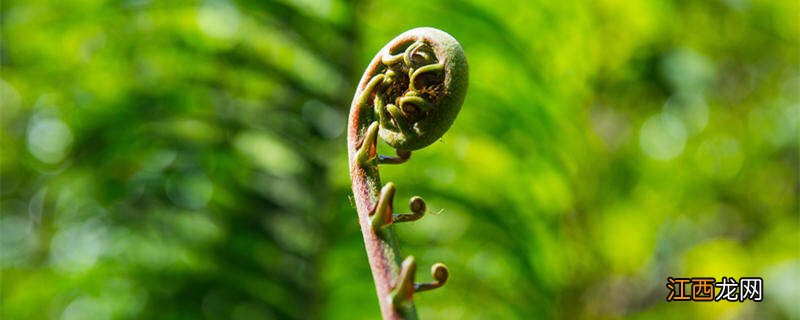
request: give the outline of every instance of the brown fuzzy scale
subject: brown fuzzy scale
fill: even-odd
[[[396,101],[393,103],[397,104],[400,97],[406,93],[409,87],[409,78],[407,74],[407,67],[400,65],[401,66],[390,69],[396,73],[395,78],[395,82],[387,88],[385,92],[386,98],[385,102],[392,101]]]

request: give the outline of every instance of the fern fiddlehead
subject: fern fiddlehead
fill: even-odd
[[[384,319],[416,319],[416,312],[413,302],[413,293],[441,287],[448,278],[448,269],[441,263],[434,264],[431,273],[435,281],[430,283],[414,283],[416,265],[413,255],[401,260],[392,227],[394,223],[414,221],[424,216],[427,206],[421,197],[412,197],[409,204],[411,213],[394,213],[393,200],[396,188],[391,181],[382,187],[378,170],[378,164],[398,164],[409,160],[412,151],[426,147],[440,138],[450,127],[460,110],[467,91],[468,67],[462,47],[452,36],[435,28],[417,28],[405,32],[389,42],[373,59],[362,77],[351,105],[348,127],[348,153],[353,192],[370,265]],[[396,150],[396,156],[378,155],[376,146],[378,136]]]

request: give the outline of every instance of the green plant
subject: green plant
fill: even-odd
[[[440,30],[431,28],[416,28],[401,34],[387,44],[374,58],[363,75],[351,105],[348,129],[348,151],[352,186],[362,232],[381,308],[384,319],[415,319],[417,314],[412,299],[414,293],[443,286],[448,277],[448,269],[441,263],[434,264],[431,271],[435,282],[414,284],[416,265],[412,255],[401,261],[392,225],[398,222],[416,221],[424,215],[426,208],[425,200],[415,196],[410,199],[410,214],[396,214],[393,210],[394,184],[390,182],[381,188],[378,164],[401,164],[409,159],[411,151],[423,148],[438,140],[449,128],[460,110],[467,91],[468,67],[462,47],[452,36]],[[378,135],[389,145],[396,149],[397,157],[377,155],[376,145]]]

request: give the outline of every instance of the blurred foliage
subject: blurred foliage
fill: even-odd
[[[399,229],[403,254],[416,255],[423,282],[429,265],[442,260],[450,267],[452,279],[444,288],[416,297],[420,316],[427,319],[634,318],[800,318],[800,233],[798,213],[798,122],[800,107],[800,9],[797,1],[730,0],[710,1],[521,1],[367,2],[354,4],[337,1],[79,1],[5,0],[0,3],[1,114],[0,318],[7,319],[267,319],[277,318],[374,319],[380,314],[350,195],[344,133],[347,111],[358,78],[371,57],[392,37],[415,26],[435,26],[456,36],[466,50],[471,69],[470,90],[460,117],[441,142],[414,154],[409,164],[382,167],[383,180],[398,183],[398,206],[411,195],[424,196],[436,214]],[[667,277],[764,277],[763,303],[665,303]]]

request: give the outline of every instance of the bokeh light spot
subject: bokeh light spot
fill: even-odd
[[[684,149],[687,137],[686,129],[683,123],[679,118],[667,113],[662,113],[650,117],[644,123],[640,131],[640,146],[645,155],[657,160],[670,160],[680,155]]]
[[[241,15],[236,7],[226,2],[218,1],[207,2],[199,9],[197,17],[197,22],[201,31],[213,38],[224,40],[231,40],[236,36],[239,29]]]
[[[65,158],[70,148],[73,141],[72,133],[69,127],[62,121],[56,118],[42,118],[34,117],[28,129],[28,149],[32,155],[41,161],[50,164],[58,163]]]
[[[739,171],[745,158],[737,140],[731,137],[723,136],[710,138],[702,142],[698,148],[695,155],[695,160],[698,166],[703,173],[712,178],[721,179],[726,179],[734,177]]]
[[[55,234],[51,241],[51,256],[54,264],[63,271],[70,272],[79,272],[84,271],[92,267],[96,262],[98,258],[105,249],[106,245],[105,241],[106,231],[104,224],[96,220],[91,220],[81,224],[73,224],[64,227]]]
[[[700,132],[705,128],[708,123],[709,117],[709,108],[705,100],[702,95],[695,93],[684,93],[670,97],[664,105],[664,112],[674,115],[685,122],[689,133],[695,134]]]
[[[661,63],[661,72],[664,77],[673,90],[677,92],[684,92],[704,93],[714,79],[715,75],[714,65],[708,58],[694,50],[686,48],[680,48],[671,51],[665,55]]]
[[[205,174],[199,173],[190,173],[183,175],[179,175],[171,177],[167,180],[165,186],[167,195],[172,202],[178,205],[191,209],[197,209],[204,208],[210,200],[213,194],[213,184]]]

